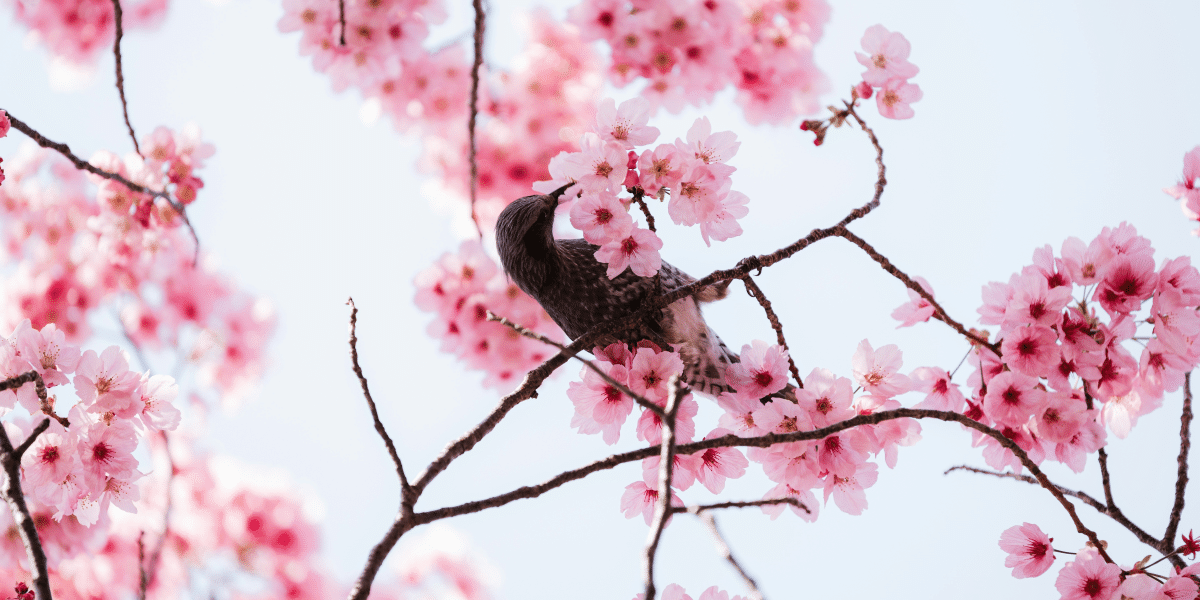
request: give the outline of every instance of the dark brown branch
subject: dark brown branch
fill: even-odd
[[[999,344],[990,343],[975,333],[968,330],[961,324],[950,317],[945,310],[921,285],[895,266],[885,257],[864,240],[844,228],[840,228],[835,235],[842,237],[857,246],[880,265],[884,270],[898,279],[928,302],[935,310],[934,317],[950,326],[957,332],[973,343],[992,350],[996,355],[1000,356]]]
[[[666,384],[671,391],[668,399],[665,418],[662,419],[659,472],[658,493],[653,520],[650,527],[650,532],[645,546],[643,560],[644,600],[654,600],[656,593],[654,582],[654,565],[658,546],[667,523],[672,514],[671,505],[673,470],[675,451],[675,437],[676,417],[685,392],[679,374],[674,374]]]
[[[732,501],[703,505],[697,505],[677,507],[672,508],[673,513],[681,513],[685,512],[693,514],[699,514],[700,512],[719,509],[732,508],[759,507],[778,504],[790,504],[805,511],[806,513],[811,514],[811,510],[797,499],[793,497],[767,499],[752,501]]]
[[[43,379],[37,371],[29,371],[0,382],[0,391],[18,388],[27,383],[33,383],[35,387],[35,392],[39,399],[39,407],[43,414],[58,421],[64,428],[69,427],[68,419],[56,415],[51,404]],[[32,444],[32,436],[27,442]]]
[[[880,205],[881,196],[887,183],[886,176],[886,167],[883,161],[883,150],[874,132],[857,113],[854,109],[853,104],[847,104],[846,114],[853,117],[860,127],[868,136],[876,151],[877,179],[875,185],[875,192],[872,200],[865,205],[853,211],[837,224],[841,227],[844,227],[853,221],[861,218]]]
[[[655,221],[648,206],[644,200],[644,191],[640,186],[633,189],[633,200],[638,204],[646,219],[648,229],[653,232],[656,232]]]
[[[1178,457],[1178,467],[1174,503],[1172,507],[1167,527],[1163,537],[1164,543],[1175,545],[1174,543],[1184,506],[1185,494],[1188,482],[1188,456],[1190,449],[1190,425],[1193,415],[1191,406],[1192,400],[1192,395],[1190,387],[1190,379],[1191,371],[1185,374],[1183,394],[1183,404],[1181,414],[1180,437],[1180,451]]]
[[[756,299],[765,312],[769,322],[777,336],[778,344],[788,351],[788,360],[789,368],[798,388],[803,388],[803,382],[785,339],[780,320],[774,311],[771,303],[749,274],[741,277],[747,292],[750,296]]]
[[[473,0],[473,6],[475,14],[474,27],[474,59],[471,72],[471,86],[469,104],[469,118],[468,122],[470,179],[469,191],[471,217],[477,229],[480,239],[483,239],[483,232],[476,209],[478,186],[478,176],[476,126],[478,111],[478,102],[480,78],[479,73],[483,60],[483,40],[485,28],[485,15],[481,0]]]
[[[718,553],[729,562],[742,578],[750,590],[750,599],[755,600],[765,600],[755,581],[742,567],[733,555],[731,549],[718,529],[715,519],[708,511],[698,511],[697,515],[702,519],[714,538]]]
[[[785,433],[771,433],[760,436],[744,438],[732,434],[706,440],[677,445],[675,454],[694,454],[711,448],[734,447],[767,447],[781,443],[818,440],[854,427],[876,424],[900,418],[933,419],[961,424],[991,437],[1014,454],[1033,475],[1041,486],[1049,491],[1068,513],[1079,532],[1097,546],[1101,555],[1111,563],[1111,558],[1101,546],[1099,538],[1081,522],[1073,506],[1021,447],[998,431],[959,413],[934,410],[903,408],[857,416],[817,430]],[[498,496],[414,515],[414,526],[463,514],[467,514],[504,505],[516,500],[534,498],[550,490],[598,471],[610,469],[622,464],[644,459],[660,452],[660,448],[649,447],[610,456],[607,458],[564,473],[535,486],[525,486]]]
[[[69,160],[77,169],[86,171],[103,178],[120,183],[134,192],[164,199],[178,213],[189,230],[196,245],[193,266],[197,265],[200,249],[200,244],[197,234],[186,213],[184,206],[175,200],[166,191],[157,191],[135,183],[120,174],[107,171],[98,168],[74,154],[66,144],[52,141],[19,119],[13,116],[11,112],[5,111],[13,127],[25,134],[42,147],[55,150]]]
[[[357,309],[351,297],[346,303],[351,306],[349,346],[353,370],[358,379],[373,419],[375,429],[383,441],[394,464],[401,486],[401,492],[402,502],[411,498],[410,487],[400,458],[393,442],[382,423],[378,413],[376,405],[370,392],[367,380],[359,364],[357,349],[356,324]]]
[[[1077,498],[1101,514],[1109,517],[1132,533],[1138,540],[1163,554],[1169,553],[1173,548],[1169,539],[1165,542],[1157,539],[1128,519],[1118,507],[1107,507],[1104,503],[1084,492],[1072,490],[1056,485],[1057,489],[1066,496]],[[1028,475],[993,471],[964,465],[959,465],[946,470],[944,475],[959,470],[1020,481],[1036,485],[1041,485],[1036,479]],[[1178,568],[1184,568],[1184,563],[1175,556],[1170,559]]]
[[[123,35],[123,11],[119,0],[112,0],[114,8],[115,34],[114,48],[116,80],[116,85],[121,103],[125,122],[136,152],[141,155],[140,148],[129,116],[126,97],[125,93],[120,45]]]
[[[26,503],[20,483],[20,463],[23,454],[32,444],[35,439],[49,427],[51,420],[45,419],[36,427],[19,447],[14,449],[5,429],[0,423],[0,464],[6,476],[0,491],[5,501],[9,506],[15,526],[25,548],[32,570],[32,586],[36,593],[38,600],[52,600],[48,572],[47,559],[38,535],[33,518]],[[3,381],[0,385],[8,384],[3,389],[20,386],[9,384],[22,376]]]
[[[574,358],[582,363],[608,383],[632,399],[638,404],[644,408],[651,411],[661,419],[665,416],[664,410],[644,397],[634,392],[624,384],[616,380],[593,363],[575,354]],[[566,346],[518,324],[504,317],[499,316],[488,310],[486,320],[499,323],[526,337],[545,343],[564,351]]]
[[[346,47],[346,41],[345,34],[346,30],[345,7],[345,0],[338,0],[339,18],[339,23],[340,27],[339,34],[339,46]]]

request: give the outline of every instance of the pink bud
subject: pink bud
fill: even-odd
[[[627,169],[633,170],[637,170],[638,155],[635,151],[631,150],[628,152]]]
[[[868,84],[864,81],[859,83],[855,88],[855,90],[860,98],[864,99],[868,99],[872,97],[873,93],[873,88]]]

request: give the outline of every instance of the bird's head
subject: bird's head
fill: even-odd
[[[499,215],[496,226],[496,242],[504,269],[514,281],[527,293],[534,294],[531,290],[540,287],[553,267],[556,257],[552,229],[555,210],[563,193],[572,183],[563,186],[549,194],[525,196],[510,203]]]

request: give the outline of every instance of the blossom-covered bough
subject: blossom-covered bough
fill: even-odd
[[[845,100],[799,125],[818,146],[842,126],[861,128],[875,152],[877,170],[872,197],[832,225],[674,289],[661,287],[661,225],[695,226],[707,246],[740,235],[751,198],[732,188],[737,137],[702,117],[671,144],[649,122],[658,110],[703,104],[728,87],[750,123],[786,123],[816,112],[828,83],[811,58],[829,15],[824,2],[707,1],[703,3],[583,1],[563,24],[540,12],[532,20],[534,41],[513,72],[484,67],[484,6],[476,0],[472,60],[455,44],[428,51],[422,43],[446,10],[433,0],[284,0],[280,30],[300,33],[301,50],[338,90],[355,87],[401,130],[422,136],[425,164],[467,206],[476,237],[418,276],[416,303],[434,315],[429,332],[504,395],[494,409],[417,473],[406,468],[379,415],[357,353],[357,307],[350,314],[351,364],[400,483],[399,512],[349,591],[351,599],[407,594],[440,577],[462,598],[484,597],[469,562],[432,550],[396,583],[375,582],[385,559],[401,538],[420,526],[529,499],[604,470],[640,461],[642,477],[611,495],[627,518],[643,517],[649,529],[643,552],[643,599],[691,600],[681,586],[654,582],[658,547],[673,516],[691,514],[702,519],[754,598],[762,598],[757,583],[720,534],[714,513],[742,507],[816,520],[822,503],[860,515],[880,469],[872,455],[894,468],[898,449],[920,439],[919,419],[957,423],[971,433],[989,468],[952,467],[1040,485],[1069,516],[1083,546],[1059,573],[1056,586],[1064,598],[1194,598],[1197,570],[1181,559],[1200,550],[1190,533],[1178,544],[1188,477],[1191,410],[1190,372],[1200,360],[1200,275],[1185,257],[1156,264],[1149,241],[1125,224],[1035,252],[1032,266],[985,288],[980,322],[996,332],[968,327],[938,304],[929,281],[910,275],[848,227],[878,208],[887,182],[882,146],[863,113],[872,98],[883,118],[908,119],[922,96],[906,38],[879,25],[867,29],[857,59],[867,69]],[[0,137],[12,126],[41,146],[11,160],[0,193],[8,255],[20,258],[7,279],[1,314],[12,331],[0,346],[0,454],[13,533],[0,548],[1,583],[12,581],[19,597],[165,597],[210,595],[223,579],[250,574],[266,583],[262,597],[317,598],[342,594],[315,555],[317,532],[294,493],[226,479],[217,460],[195,449],[191,415],[240,396],[259,373],[273,320],[266,306],[205,265],[186,214],[204,183],[198,174],[213,150],[192,126],[137,138],[126,101],[121,57],[122,21],[139,26],[164,13],[165,1],[122,6],[120,0],[19,3],[18,15],[56,56],[89,62],[112,41],[118,94],[134,151],[124,156],[103,152],[86,161],[23,121],[0,111]],[[963,338],[973,373],[960,385],[952,371],[930,366],[904,373],[900,348],[860,342],[849,375],[795,362],[780,318],[756,276],[826,238],[844,238],[906,287],[911,301],[892,313],[905,327],[937,318]],[[569,187],[561,209],[613,278],[630,272],[660,285],[638,313],[603,324],[567,343],[552,320],[500,272],[486,247],[497,215],[515,197]],[[637,406],[636,447],[491,497],[435,508],[418,507],[427,486],[480,443],[572,357],[585,363],[566,395],[576,411],[570,427],[614,445]],[[777,339],[747,344],[725,375],[733,390],[699,402],[679,381],[684,362],[674,348],[613,343],[614,334],[673,302],[738,281],[759,304]],[[1183,388],[1176,493],[1161,538],[1137,525],[1113,500],[1105,437],[1128,435],[1137,419]],[[1061,551],[1039,526],[1027,522],[1003,532],[999,542],[1016,577],[1041,576]],[[1121,566],[1075,506],[1076,500],[1111,518],[1161,556]],[[675,493],[699,485],[715,496],[754,462],[775,485],[758,497],[684,505]],[[1100,468],[1103,499],[1055,484],[1042,467],[1049,460],[1079,472],[1094,453]],[[1185,156],[1183,181],[1167,190],[1194,220],[1200,212],[1199,147]],[[111,317],[127,348],[89,349],[95,321]],[[602,82],[643,85],[633,99],[620,103],[598,94]],[[695,429],[698,411],[719,410],[719,426],[703,435]],[[179,381],[156,373],[164,355],[185,374]],[[712,586],[697,600],[728,600],[729,594]],[[139,445],[150,452],[151,473],[133,455]],[[898,398],[915,391],[925,397],[906,408]],[[607,59],[587,44],[594,40],[610,47]],[[185,388],[192,403],[174,407]]]

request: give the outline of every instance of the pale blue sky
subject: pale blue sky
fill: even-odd
[[[324,504],[324,551],[337,575],[349,581],[394,516],[399,491],[389,461],[371,426],[346,353],[347,295],[359,303],[360,354],[385,422],[412,472],[489,411],[497,399],[423,332],[430,318],[412,305],[414,275],[457,244],[450,220],[419,192],[426,177],[413,171],[418,142],[397,135],[386,121],[365,126],[356,93],[336,94],[297,52],[297,36],[277,33],[278,2],[233,0],[221,6],[189,0],[173,3],[161,29],[129,32],[123,49],[131,117],[140,132],[195,121],[218,150],[203,174],[208,184],[190,214],[206,247],[245,288],[272,299],[280,318],[269,370],[254,398],[234,414],[213,416],[206,445],[243,461],[284,470]],[[885,148],[889,183],[881,208],[852,227],[909,274],[925,276],[950,314],[973,325],[982,285],[1021,269],[1036,247],[1075,235],[1089,241],[1104,226],[1129,221],[1153,241],[1159,258],[1196,254],[1197,242],[1175,203],[1160,191],[1178,180],[1184,152],[1200,143],[1195,48],[1198,3],[1033,2],[981,3],[859,1],[835,4],[816,58],[841,98],[862,70],[852,56],[864,29],[878,22],[909,37],[924,94],[911,121],[890,122],[865,109]],[[883,470],[864,515],[850,518],[831,506],[814,525],[787,516],[772,522],[755,511],[718,515],[729,542],[769,597],[1056,597],[1052,577],[1014,581],[996,544],[1001,531],[1024,521],[1036,522],[1069,551],[1084,543],[1051,497],[1025,485],[941,472],[951,465],[984,463],[957,426],[927,422],[922,443],[902,450],[896,471]],[[873,151],[860,131],[834,131],[820,149],[795,128],[747,127],[725,93],[713,106],[651,121],[673,140],[701,113],[740,136],[733,186],[751,198],[744,236],[707,249],[693,230],[665,227],[663,258],[697,276],[782,246],[869,200],[874,178]],[[640,477],[640,468],[629,464],[546,495],[452,521],[503,574],[499,595],[506,598],[632,598],[640,586],[639,559],[647,527],[617,512],[622,488]],[[907,298],[903,288],[851,245],[829,239],[764,272],[759,282],[780,313],[801,372],[821,365],[848,376],[850,356],[861,339],[902,347],[906,370],[927,364],[953,368],[967,346],[938,322],[898,331],[889,313]],[[490,496],[605,456],[616,450],[570,430],[571,406],[562,392],[579,367],[569,366],[430,488],[420,509]],[[86,156],[99,149],[129,150],[106,55],[92,85],[71,94],[50,90],[43,50],[26,46],[5,2],[0,22],[0,105]],[[1172,491],[1179,394],[1173,394],[1125,440],[1110,444],[1116,498],[1127,514],[1153,532],[1164,527]],[[680,517],[668,530],[660,552],[659,582],[681,582],[694,596],[710,585],[744,591],[697,521]],[[774,336],[753,301],[735,284],[731,297],[707,310],[709,321],[732,347]],[[495,2],[487,60],[509,65],[524,39],[512,19],[531,2]],[[1080,514],[1107,539],[1117,560],[1132,564],[1150,551],[1086,507]],[[724,498],[758,498],[769,485],[756,467],[750,476],[728,486]],[[1047,470],[1066,485],[1099,493],[1095,463],[1079,477],[1054,464]],[[468,30],[466,1],[436,33],[445,40]],[[0,156],[12,156],[23,136],[0,139]],[[715,423],[716,406],[702,399],[700,423]],[[682,496],[693,503],[711,500],[695,488]],[[630,434],[617,449],[633,448]]]

